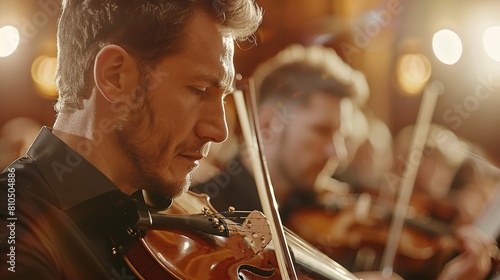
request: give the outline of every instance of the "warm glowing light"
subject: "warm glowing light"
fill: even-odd
[[[422,54],[405,54],[398,59],[396,67],[397,67],[396,76],[397,74],[397,82],[400,88],[404,93],[412,95],[418,94],[424,88],[430,77],[432,70],[431,64],[427,57]]]
[[[19,32],[15,27],[11,26],[4,26],[0,28],[0,57],[6,57],[12,54],[17,48],[19,44]]]
[[[500,62],[500,26],[491,26],[484,31],[483,36],[483,45],[486,52],[493,60]]]
[[[449,65],[455,64],[460,58],[462,53],[462,43],[459,36],[454,32],[450,30],[446,29],[442,29],[434,34],[432,42],[432,45],[435,56],[443,63]]]
[[[56,61],[56,57],[40,56],[34,60],[31,69],[31,74],[34,81],[40,90],[41,96],[48,98],[55,98],[57,95],[55,83]]]

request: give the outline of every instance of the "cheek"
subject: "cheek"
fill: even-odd
[[[157,122],[163,128],[172,127],[179,131],[182,128],[189,128],[188,124],[194,117],[193,112],[197,111],[194,108],[195,104],[192,104],[188,98],[178,98],[182,94],[173,90],[170,92],[154,92],[152,100],[152,108],[155,113]]]
[[[302,136],[298,136],[295,138],[291,138],[293,139],[287,149],[290,155],[294,155],[288,159],[291,164],[298,166],[302,166],[302,168],[309,166],[314,162],[314,158],[316,157],[317,152],[316,149],[318,148],[311,144],[307,137]]]
[[[325,153],[326,145],[325,141],[324,141],[319,137],[310,131],[311,132],[303,133],[298,139],[298,147],[296,148],[301,148],[304,152],[304,157],[311,159],[311,161],[320,157]]]
[[[309,149],[310,144],[308,142],[307,137],[308,139],[307,134],[308,132],[301,130],[292,128],[285,131],[287,132],[282,134],[282,139],[285,141],[281,141],[283,146],[287,148],[287,151],[291,152],[295,154],[301,154],[304,150]]]

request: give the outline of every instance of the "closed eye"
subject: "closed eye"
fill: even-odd
[[[205,98],[209,93],[214,93],[213,90],[217,90],[216,88],[212,87],[191,86],[190,86],[189,88],[191,92],[198,96]],[[228,95],[232,94],[232,91],[226,91],[222,92],[218,92],[222,94],[221,98],[222,102],[225,105],[227,103],[226,98]]]
[[[207,88],[208,87],[199,87],[193,86],[189,88],[191,89],[191,91],[196,94],[199,95],[197,94],[202,94],[206,92]]]

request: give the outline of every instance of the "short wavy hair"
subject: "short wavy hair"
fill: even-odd
[[[300,103],[308,98],[312,92],[319,90],[341,98],[348,97],[361,106],[366,102],[369,96],[369,88],[364,74],[354,69],[340,58],[333,49],[317,45],[313,46],[304,46],[297,44],[289,46],[267,61],[262,64],[254,71],[253,76],[256,88],[259,95],[259,103],[286,103],[290,101],[295,101]]]
[[[254,0],[144,0],[140,1],[124,0],[64,0],[62,4],[62,11],[58,24],[57,41],[58,51],[56,80],[59,96],[58,101],[55,106],[55,111],[82,109],[84,100],[91,92],[89,80],[95,58],[100,49],[109,44],[120,45],[139,60],[139,68],[147,66],[154,67],[164,56],[174,54],[181,49],[183,41],[185,29],[195,12],[202,11],[213,17],[223,30],[232,34],[235,40],[242,41],[252,36],[262,20],[262,10],[255,4]]]

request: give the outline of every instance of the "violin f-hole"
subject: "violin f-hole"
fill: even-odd
[[[272,277],[274,275],[275,271],[274,267],[273,267],[271,262],[268,261],[268,264],[272,267],[268,270],[266,270],[250,265],[240,265],[238,268],[238,279],[243,280],[247,279],[242,272],[247,271],[255,275],[266,278]]]

